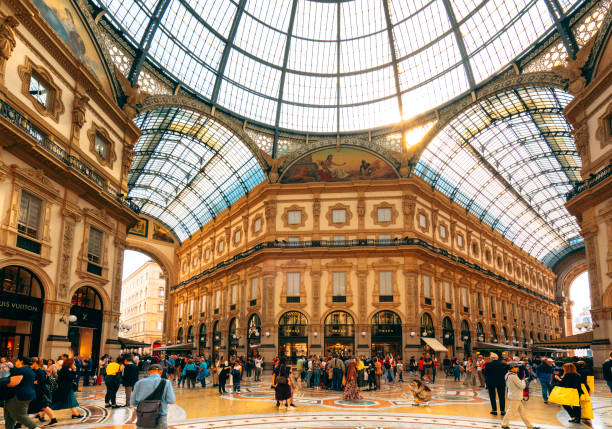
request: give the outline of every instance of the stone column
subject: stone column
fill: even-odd
[[[277,325],[275,322],[275,284],[276,272],[272,271],[264,271],[263,274],[261,317],[262,321],[261,338],[260,353],[266,362],[270,363],[277,353],[278,348],[277,343],[278,338]],[[271,369],[269,364],[266,369]]]

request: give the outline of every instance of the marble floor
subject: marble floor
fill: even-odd
[[[439,380],[433,386],[433,400],[426,406],[413,406],[412,396],[404,384],[384,385],[380,392],[362,392],[363,399],[359,401],[343,401],[340,392],[320,391],[302,389],[295,392],[296,408],[276,407],[269,378],[264,378],[264,382],[243,381],[241,392],[220,396],[213,387],[191,389],[175,388],[177,400],[169,409],[169,428],[176,429],[230,428],[237,429],[345,428],[362,429],[419,428],[501,428],[501,418],[489,414],[490,408],[487,391],[481,389],[468,387],[445,379]],[[104,386],[85,387],[77,395],[84,416],[80,421],[70,420],[70,411],[57,412],[60,423],[55,427],[76,428],[97,428],[134,429],[135,415],[130,407],[111,410],[104,408]],[[531,385],[531,398],[525,405],[532,424],[548,429],[570,427],[575,428],[588,426],[568,423],[568,416],[560,406],[543,403],[537,382]],[[612,428],[612,396],[604,383],[597,383],[593,403],[595,419],[589,424],[596,429]],[[125,398],[122,387],[118,395],[118,403],[123,405]],[[512,429],[526,427],[519,421],[512,421]]]

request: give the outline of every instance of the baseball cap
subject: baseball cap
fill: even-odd
[[[162,369],[161,365],[157,364],[153,364],[149,366],[149,371],[162,371]]]

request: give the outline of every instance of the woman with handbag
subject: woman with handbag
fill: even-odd
[[[109,357],[109,362],[106,366],[105,371],[106,375],[104,379],[107,391],[105,397],[105,408],[120,408],[116,403],[116,395],[121,383],[121,374],[123,370],[122,359],[120,356],[114,363],[111,357]]]
[[[278,369],[278,373],[274,380],[275,384],[274,388],[275,390],[276,406],[280,408],[280,404],[283,400],[285,403],[285,407],[288,407],[288,403],[292,396],[291,388],[289,384],[290,369],[285,363],[285,359],[282,357]],[[292,406],[296,405],[291,404]]]
[[[45,414],[49,415],[50,421],[46,426],[50,426],[56,424],[58,422],[50,406],[51,404],[51,395],[49,378],[45,370],[40,367],[40,358],[34,357],[30,366],[33,371],[35,376],[34,383],[34,389],[36,394],[36,398],[30,402],[28,409],[28,414],[33,414],[37,413],[36,418],[41,422],[45,422],[44,415]]]
[[[581,384],[581,378],[576,369],[575,365],[571,363],[567,363],[563,365],[563,375],[558,385],[562,387],[574,389],[578,390],[578,396],[580,396],[584,393]],[[564,409],[567,411],[571,418],[568,422],[572,423],[580,423],[581,417],[581,406],[577,406],[563,405]]]
[[[83,417],[78,410],[79,405],[74,392],[75,388],[76,368],[73,359],[68,358],[63,360],[61,369],[59,370],[57,380],[58,386],[53,396],[53,403],[51,407],[54,410],[72,409],[72,419],[79,419]]]

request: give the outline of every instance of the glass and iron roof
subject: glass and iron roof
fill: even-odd
[[[434,137],[422,155],[414,171],[437,189],[527,252],[549,266],[584,244],[575,219],[565,208],[565,195],[580,178],[581,162],[576,150],[570,128],[563,114],[563,109],[571,100],[571,96],[563,91],[551,88],[527,87],[504,92],[477,103],[463,112]]]
[[[503,68],[554,28],[556,19],[572,11],[582,0],[164,0],[91,0],[106,11],[108,19],[147,60],[203,99],[250,121],[281,129],[305,132],[337,133],[381,127],[423,113],[473,89]]]
[[[134,148],[135,154],[133,164],[128,176],[129,196],[140,208],[141,212],[159,220],[172,229],[182,242],[265,179],[265,175],[249,148],[233,133],[214,119],[194,112],[176,108],[163,108],[142,114],[134,120],[143,133]]]

